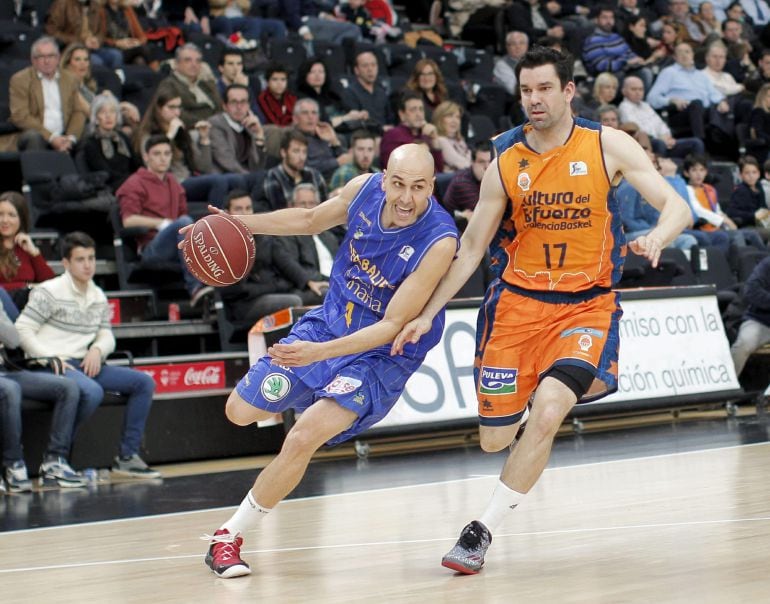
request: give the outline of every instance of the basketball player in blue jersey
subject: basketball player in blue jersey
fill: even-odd
[[[268,354],[253,365],[227,400],[226,415],[231,422],[245,426],[291,408],[302,413],[287,435],[280,453],[260,474],[233,516],[213,534],[205,561],[217,576],[227,578],[250,574],[250,567],[239,557],[243,536],[299,484],[315,451],[326,443],[335,444],[350,438],[382,419],[398,400],[409,377],[420,367],[428,350],[440,341],[444,322],[443,313],[437,313],[429,332],[417,344],[405,346],[404,355],[390,356],[390,344],[402,328],[416,316],[451,263],[458,248],[458,236],[453,220],[432,196],[434,181],[434,162],[426,146],[411,144],[397,148],[391,155],[385,173],[355,177],[336,196],[312,209],[290,208],[268,213],[240,217],[253,233],[275,235],[314,234],[345,223],[348,230],[333,263],[329,290],[322,305],[304,315],[286,338],[268,349]]]

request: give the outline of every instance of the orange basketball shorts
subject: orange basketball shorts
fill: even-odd
[[[480,425],[493,426],[511,425],[519,421],[530,397],[549,370],[560,365],[573,365],[588,369],[595,377],[594,382],[579,403],[595,400],[616,390],[620,316],[619,295],[611,291],[588,299],[575,299],[576,294],[554,295],[558,302],[546,302],[515,292],[498,281],[488,290],[479,313],[477,328],[477,346],[474,372]]]

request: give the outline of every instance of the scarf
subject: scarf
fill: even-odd
[[[94,132],[94,136],[99,140],[102,153],[106,160],[110,160],[117,154],[130,158],[131,156],[128,146],[123,138],[119,135],[117,131],[113,131],[106,133],[104,133],[98,130]]]

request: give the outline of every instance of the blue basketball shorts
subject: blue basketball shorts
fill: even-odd
[[[358,416],[356,421],[346,430],[326,443],[332,445],[346,440],[362,432],[384,418],[400,397],[408,379],[421,366],[423,358],[411,358],[400,355],[389,356],[390,345],[362,353],[329,359],[301,367],[285,367],[273,364],[268,356],[263,357],[254,364],[236,386],[236,391],[245,401],[259,409],[278,414],[290,408],[300,413],[322,398],[331,398],[343,407],[352,411]],[[309,313],[302,317],[282,343],[289,343],[297,340],[317,342],[325,342],[336,337],[328,329],[322,317]]]

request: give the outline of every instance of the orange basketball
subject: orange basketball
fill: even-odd
[[[224,214],[211,214],[195,222],[185,235],[183,250],[184,260],[192,275],[205,284],[217,287],[232,285],[247,276],[254,262],[256,253],[253,235],[242,221],[235,217]]]

